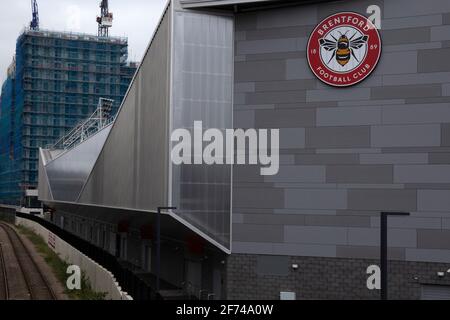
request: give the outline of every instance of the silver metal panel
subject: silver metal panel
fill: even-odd
[[[168,164],[169,146],[168,140],[169,110],[170,31],[170,10],[167,10],[157,30],[118,114],[110,134],[85,187],[79,199],[79,203],[125,208],[155,211],[157,207],[167,205]]]
[[[171,48],[172,30],[172,9],[170,5],[164,15],[130,87],[96,162],[77,200],[67,198],[76,182],[68,179],[63,180],[57,175],[49,174],[52,186],[59,191],[55,201],[61,203],[77,203],[82,207],[86,205],[111,210],[155,212],[159,206],[167,206],[170,202],[180,208],[174,213],[169,213],[174,223],[189,228],[228,253],[230,247],[231,165],[173,167],[174,176],[170,175],[171,164],[169,135],[172,128],[191,128],[194,120],[202,120],[206,126],[222,129],[232,128],[233,46],[233,19],[229,17],[181,12],[176,13],[179,20],[176,24],[175,41],[179,41],[176,48]],[[169,181],[175,194],[169,198]],[[175,64],[177,68],[171,75],[171,69]],[[173,52],[178,54],[174,59]],[[171,114],[175,118],[172,123]],[[65,185],[57,185],[61,181]],[[59,158],[54,164],[59,164]],[[48,166],[49,172],[53,169]]]
[[[56,158],[50,161],[45,167],[46,172],[54,200],[67,201],[74,201],[78,198],[79,194],[89,175],[96,161],[110,131],[111,125],[103,129],[82,143],[60,155]]]
[[[39,150],[39,165],[38,188],[38,198],[41,200],[53,200],[53,199],[50,188],[46,171],[44,166],[48,161],[50,157],[50,154],[48,150],[40,149]]]
[[[182,11],[175,11],[174,16],[174,37],[172,119],[172,129],[184,128],[190,130],[192,137],[194,121],[202,121],[204,130],[208,128],[217,128],[223,131],[233,127],[232,119],[233,87],[233,28],[234,22],[232,17]],[[172,199],[171,204],[177,208],[175,214],[226,248],[230,249],[231,189],[231,165],[184,165],[172,165]]]

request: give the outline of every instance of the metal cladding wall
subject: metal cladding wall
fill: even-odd
[[[169,99],[170,41],[170,14],[166,12],[146,55],[138,71],[115,121],[105,144],[85,187],[80,196],[81,203],[124,208],[155,210],[159,206],[167,204],[168,200],[168,174],[169,154],[168,145]]]
[[[389,219],[389,244],[391,259],[414,261],[450,262],[450,4],[448,0],[355,0],[299,6],[236,14],[236,35],[234,126],[238,128],[280,128],[281,166],[277,176],[259,176],[259,166],[235,166],[233,193],[233,253],[272,254],[281,255],[358,258],[379,258],[379,211],[411,211],[411,217]],[[366,15],[367,6],[375,4],[381,6],[383,52],[377,68],[369,78],[352,88],[334,88],[321,83],[309,69],[305,51],[309,35],[318,23],[331,14],[344,11],[354,11]]]
[[[50,162],[46,167],[46,176],[54,197],[58,200],[72,202],[77,201],[83,187],[86,183],[88,177],[91,172],[108,135],[111,129],[111,125],[104,128],[100,131],[86,140],[81,144],[66,152],[63,152]],[[41,199],[51,200],[49,198],[45,198],[41,195]]]
[[[38,195],[40,200],[42,201],[46,200],[50,201],[54,199],[51,193],[50,185],[48,179],[47,174],[45,170],[45,166],[50,158],[51,158],[50,154],[51,153],[47,150],[40,149],[39,160],[38,183]]]
[[[233,90],[233,16],[226,16],[178,11],[175,13],[174,34],[173,106],[172,129],[182,128],[187,129],[194,136],[194,121],[201,121],[204,129],[212,128],[219,129],[224,137],[226,128],[232,128]],[[232,165],[181,164],[183,165],[172,165],[172,204],[177,207],[176,214],[207,234],[229,250],[230,244],[231,183]],[[193,156],[201,159],[203,155],[203,150],[197,155],[193,149]],[[225,154],[222,163],[227,163]]]
[[[189,13],[181,9],[176,2],[168,6],[126,96],[108,133],[99,133],[58,157],[46,159],[45,150],[41,151],[42,163],[48,182],[40,176],[40,188],[44,194],[53,196],[52,202],[69,202],[82,205],[129,210],[130,220],[137,211],[147,212],[151,218],[158,207],[173,206],[178,209],[168,213],[178,225],[195,232],[227,253],[230,247],[231,207],[231,165],[174,165],[170,157],[171,150],[170,133],[177,128],[190,130],[191,137],[194,121],[202,121],[205,128],[219,128],[223,131],[232,127],[233,69],[233,17],[229,15],[213,15],[202,13]]]

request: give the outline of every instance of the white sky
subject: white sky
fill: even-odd
[[[129,60],[140,61],[158,21],[166,4],[167,0],[109,0],[109,8],[114,16],[113,26],[110,30],[110,36],[126,36],[129,40]],[[70,31],[97,34],[97,27],[96,18],[100,13],[100,0],[37,0],[39,8],[40,28],[58,31]],[[29,25],[31,18],[31,0],[0,0],[0,87],[6,77],[6,71],[15,52],[16,40],[23,28]]]

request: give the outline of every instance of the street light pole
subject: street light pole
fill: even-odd
[[[388,216],[409,216],[411,213],[401,212],[381,212],[380,221],[380,261],[381,283],[381,287],[380,296],[381,300],[388,300],[388,273],[387,269],[388,265],[388,258],[387,227]]]
[[[175,207],[158,207],[157,209],[156,222],[156,292],[159,292],[160,288],[160,270],[161,250],[161,223],[160,218],[161,214],[161,210],[174,210],[177,208]]]

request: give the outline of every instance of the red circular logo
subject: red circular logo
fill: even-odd
[[[381,39],[377,29],[365,16],[352,12],[344,12],[329,16],[316,26],[309,39],[307,50],[308,63],[312,71],[321,81],[332,86],[344,87],[356,84],[368,77],[370,73],[374,70],[379,60],[381,53]]]

